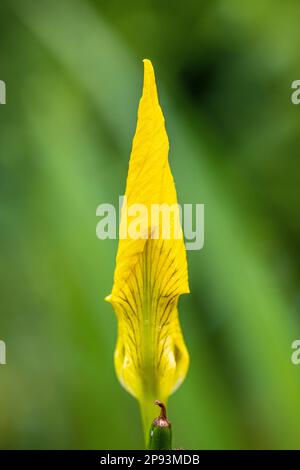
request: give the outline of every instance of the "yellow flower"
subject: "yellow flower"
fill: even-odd
[[[137,126],[131,153],[125,195],[126,203],[122,209],[120,231],[123,235],[119,242],[112,294],[105,299],[113,305],[118,321],[118,336],[115,354],[115,366],[117,375],[121,383],[140,403],[146,430],[157,413],[153,404],[155,399],[166,402],[167,398],[184,380],[188,368],[189,358],[179,324],[177,306],[179,295],[189,292],[186,254],[181,228],[178,236],[174,235],[176,227],[180,227],[178,210],[171,213],[171,236],[168,240],[163,235],[163,220],[161,216],[153,222],[154,216],[148,220],[144,212],[140,215],[139,222],[143,237],[133,239],[128,236],[130,223],[134,220],[134,214],[126,209],[136,204],[142,204],[151,215],[153,204],[165,204],[177,208],[177,199],[175,187],[168,160],[169,143],[165,127],[163,114],[159,104],[153,67],[149,60],[144,60],[144,80],[143,93],[139,105]]]

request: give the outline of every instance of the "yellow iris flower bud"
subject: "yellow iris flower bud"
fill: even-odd
[[[168,160],[169,145],[163,114],[159,104],[153,67],[149,60],[144,60],[144,78],[143,93],[139,104],[137,126],[131,153],[125,195],[126,204],[122,209],[120,231],[123,235],[119,241],[112,293],[105,299],[113,305],[118,321],[118,337],[115,352],[115,368],[119,380],[126,390],[139,401],[147,434],[156,413],[154,401],[159,400],[165,403],[171,393],[175,391],[185,378],[189,363],[189,358],[180,327],[177,307],[179,295],[189,292],[186,254],[182,231],[180,225],[176,191]],[[134,214],[127,209],[136,204],[143,205],[147,210],[147,215],[152,214],[153,205],[167,205],[176,209],[170,215],[171,232],[169,238],[163,235],[163,219],[160,215],[154,221],[144,214],[140,215],[139,222],[144,232],[140,238],[132,238],[128,232]],[[175,229],[179,227],[179,231],[175,237]]]

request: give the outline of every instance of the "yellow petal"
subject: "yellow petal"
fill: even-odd
[[[121,384],[140,402],[142,407],[149,407],[155,398],[165,402],[168,397],[182,382],[188,369],[189,358],[179,324],[177,306],[179,294],[189,293],[186,255],[182,232],[179,239],[163,239],[161,232],[162,220],[158,220],[155,228],[158,234],[158,239],[149,238],[153,232],[153,224],[142,216],[146,229],[145,237],[138,239],[120,239],[118,249],[112,294],[105,299],[112,303],[118,319],[118,338],[115,353],[115,368]],[[134,204],[144,204],[150,215],[152,204],[177,204],[176,191],[168,160],[169,143],[165,127],[163,114],[159,104],[153,67],[149,60],[144,60],[144,80],[143,93],[139,105],[137,126],[131,153],[125,194],[128,206],[122,209],[120,232],[128,236],[128,227],[133,218],[127,215],[127,208]],[[175,210],[172,220],[172,229],[179,224],[179,215]]]

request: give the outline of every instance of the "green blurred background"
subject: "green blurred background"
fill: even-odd
[[[299,132],[300,108],[291,104],[291,82],[300,78],[299,29],[300,1],[279,2],[268,0],[184,1],[0,0],[0,78],[7,84],[7,104],[0,107],[0,179],[1,183],[0,282],[1,296],[0,337],[7,345],[7,366],[0,366],[0,448],[142,448],[143,438],[138,406],[117,382],[112,364],[117,324],[111,307],[102,300],[111,291],[117,242],[96,239],[96,207],[103,202],[116,203],[124,188],[143,75],[142,58],[153,60],[171,144],[170,159],[180,202],[205,203],[205,249],[188,253],[191,294],[180,299],[180,316],[191,357],[189,376],[169,402],[169,415],[174,427],[174,446],[189,449],[300,448],[300,367],[291,364],[291,341],[300,337],[299,305],[300,255],[300,137]]]

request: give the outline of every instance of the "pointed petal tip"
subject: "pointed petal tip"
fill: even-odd
[[[153,76],[154,78],[154,69],[152,63],[150,59],[143,59],[144,67],[144,75],[147,76]]]
[[[105,301],[110,303],[111,301],[111,295],[112,294],[108,295],[104,298]]]
[[[155,82],[155,78],[154,69],[152,63],[150,59],[143,59],[144,65],[144,92],[150,90],[148,91],[153,90],[154,86],[156,88]]]
[[[152,68],[153,70],[153,66],[152,63],[150,59],[145,58],[144,60],[143,58],[144,68],[149,67],[147,68]]]

